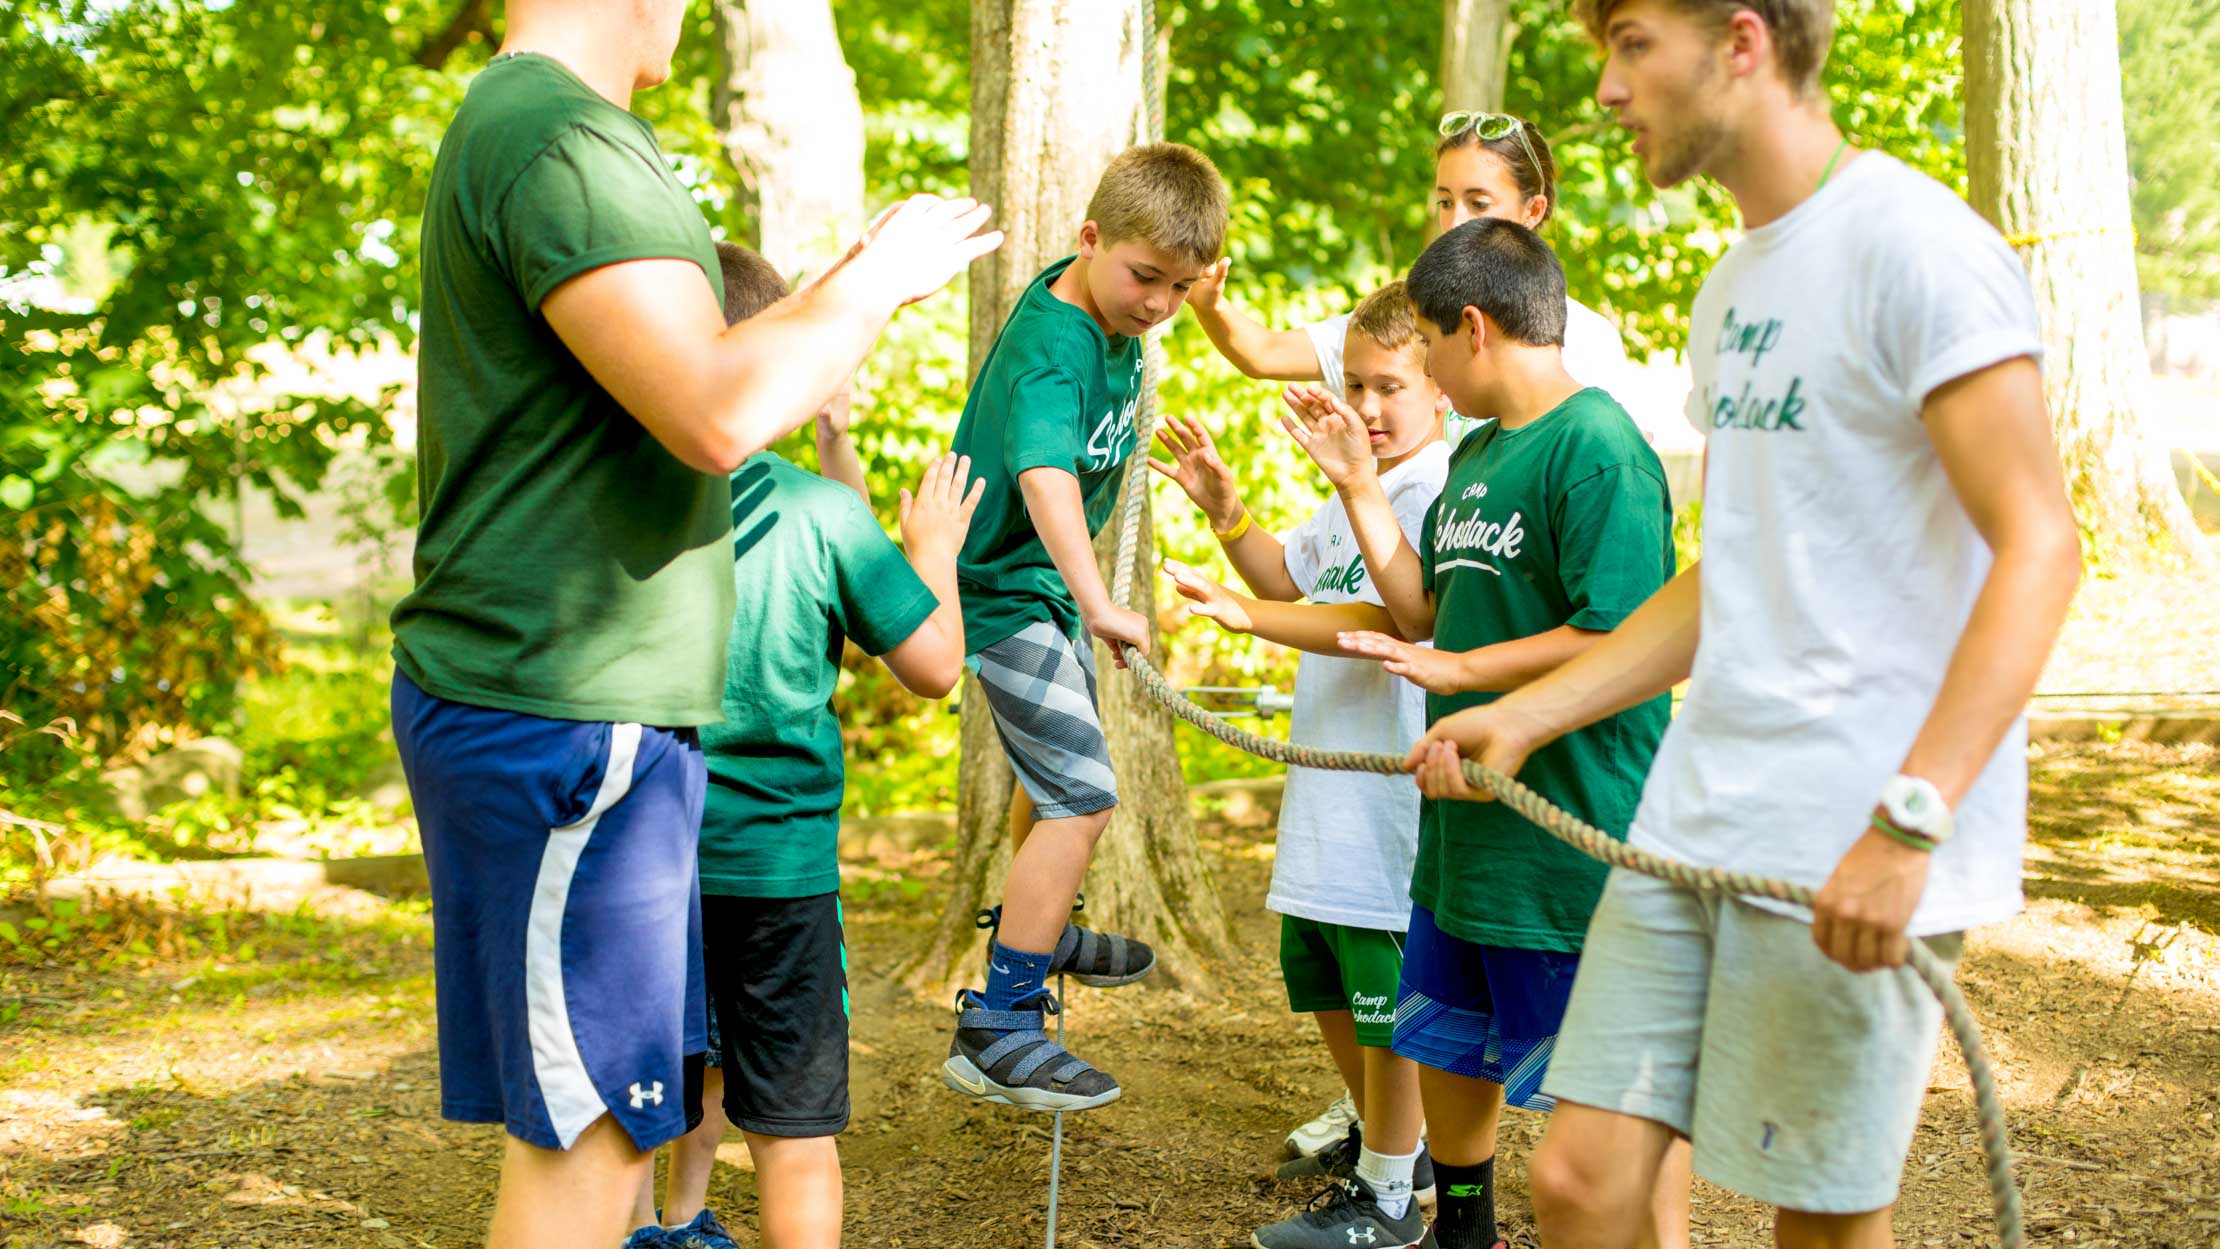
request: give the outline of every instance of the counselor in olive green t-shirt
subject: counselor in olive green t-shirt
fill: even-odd
[[[1453,454],[1447,480],[1422,530],[1421,565],[1426,588],[1436,597],[1435,645],[1445,651],[1464,651],[1570,626],[1608,632],[1660,588],[1674,573],[1669,493],[1660,460],[1622,408],[1601,389],[1587,388],[1527,425],[1508,431],[1491,422],[1475,429]],[[1420,845],[1411,894],[1445,932],[1473,943],[1578,953],[1609,869],[1557,841],[1502,804],[1428,800],[1422,804]],[[1671,711],[1663,695],[1554,741],[1530,757],[1517,776],[1549,801],[1623,840]],[[1427,722],[1494,700],[1498,694],[1427,695]]]
[[[1085,311],[1056,297],[1048,287],[1074,259],[1070,256],[1049,266],[1024,290],[972,386],[953,442],[956,453],[969,456],[984,492],[958,559],[958,577],[967,651],[974,654],[1036,622],[1049,621],[1077,639],[1083,632],[1077,604],[1040,540],[1026,508],[1017,475],[1031,468],[1050,467],[1070,472],[1079,480],[1089,534],[1098,533],[1114,508],[1127,459],[1133,454],[1142,362],[1140,339],[1106,334]]]
[[[681,464],[587,373],[540,314],[541,303],[560,283],[598,266],[651,257],[694,261],[715,297],[721,294],[713,243],[702,214],[672,174],[646,123],[599,96],[553,59],[529,54],[499,59],[477,76],[440,145],[423,217],[417,456],[420,519],[414,558],[415,588],[393,611],[396,664],[427,693],[452,701],[555,718],[691,726],[718,720],[725,638],[732,610],[727,482]]]
[[[737,591],[723,696],[723,721],[701,732],[709,776],[698,857],[703,894],[770,898],[814,896],[839,889],[837,841],[844,786],[843,738],[832,703],[844,638],[875,656],[894,649],[928,619],[939,603],[857,494],[764,451],[750,458],[731,478],[732,580]]]

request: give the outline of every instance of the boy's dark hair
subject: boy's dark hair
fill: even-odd
[[[1129,148],[1117,156],[1105,170],[1088,204],[1087,215],[1097,226],[1103,248],[1128,239],[1139,239],[1191,264],[1207,265],[1216,260],[1222,248],[1228,217],[1228,194],[1222,177],[1207,156],[1192,147],[1175,143],[1156,143]]]
[[[721,271],[723,308],[726,324],[731,325],[756,315],[788,294],[788,284],[769,261],[752,249],[731,242],[721,241],[715,245]]]
[[[1450,151],[1469,146],[1477,146],[1498,156],[1510,170],[1524,203],[1539,195],[1546,201],[1540,224],[1546,224],[1557,205],[1556,168],[1552,151],[1538,126],[1520,118],[1518,125],[1524,133],[1525,143],[1521,142],[1520,130],[1516,130],[1493,139],[1480,139],[1477,126],[1471,126],[1439,140],[1436,153],[1437,160]]]
[[[1567,298],[1562,267],[1548,244],[1537,233],[1512,221],[1481,217],[1452,228],[1428,246],[1409,271],[1405,286],[1417,313],[1446,334],[1459,326],[1465,307],[1479,308],[1508,338],[1526,345],[1563,345],[1567,314]]]
[[[1735,14],[1745,9],[1758,15],[1771,33],[1781,74],[1794,93],[1805,97],[1819,90],[1822,73],[1830,51],[1835,25],[1835,0],[1667,0],[1673,9],[1711,25],[1721,33]],[[1598,44],[1602,44],[1612,16],[1625,0],[1576,0],[1575,14]]]

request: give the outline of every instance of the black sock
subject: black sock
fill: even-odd
[[[1452,1165],[1435,1158],[1435,1177],[1437,1185],[1437,1213],[1434,1228],[1440,1249],[1490,1249],[1497,1241],[1494,1196],[1494,1162],[1492,1158],[1474,1165]]]

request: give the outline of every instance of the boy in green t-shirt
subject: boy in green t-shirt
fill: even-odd
[[[871,511],[859,466],[845,436],[845,391],[817,421],[820,460],[834,481],[805,471],[768,450],[753,454],[731,477],[732,557],[737,602],[727,652],[721,722],[700,730],[709,778],[699,844],[703,960],[715,1052],[704,1086],[705,1122],[677,1144],[663,1216],[679,1225],[661,1227],[643,1190],[629,1249],[734,1243],[703,1205],[709,1171],[726,1119],[742,1128],[757,1172],[764,1243],[837,1249],[841,1235],[840,1164],[833,1136],[847,1124],[847,987],[836,847],[844,785],[842,736],[831,702],[846,641],[879,658],[907,689],[929,698],[945,697],[961,677],[965,641],[956,592],[956,554],[982,492],[956,454],[939,457],[900,502],[903,548],[889,541]],[[742,247],[719,244],[726,315],[736,323],[780,300],[787,288],[769,262]]]
[[[1597,641],[1672,576],[1669,497],[1661,463],[1623,409],[1601,390],[1581,387],[1560,358],[1567,307],[1561,266],[1543,239],[1516,223],[1481,218],[1444,233],[1415,262],[1406,283],[1428,346],[1428,369],[1458,410],[1486,420],[1458,447],[1416,547],[1405,538],[1375,474],[1363,427],[1340,401],[1319,387],[1291,387],[1289,429],[1331,479],[1345,502],[1367,566],[1400,636],[1352,631],[1340,641],[1426,689],[1428,722],[1492,699],[1550,671]],[[1435,1234],[1442,1249],[1485,1249],[1494,1243],[1493,1164],[1500,1107],[1551,1108],[1540,1087],[1607,869],[1551,838],[1502,805],[1424,801],[1393,1047],[1422,1065],[1422,1100],[1441,1196]],[[1564,737],[1530,760],[1521,778],[1548,799],[1623,838],[1669,713],[1663,696]]]
[[[943,1082],[975,1097],[1038,1110],[1078,1110],[1104,1105],[1121,1093],[1116,1080],[1058,1048],[1044,1032],[1049,975],[1067,972],[1092,985],[1130,984],[1154,968],[1154,953],[1139,943],[1078,928],[1067,922],[1094,846],[1117,800],[1107,743],[1097,715],[1091,637],[1147,648],[1150,622],[1110,600],[1090,543],[1112,512],[1134,444],[1144,333],[1174,316],[1192,283],[1219,254],[1227,218],[1226,188],[1206,156],[1180,144],[1152,144],[1123,151],[1104,171],[1079,232],[1080,253],[1048,267],[1021,294],[972,386],[953,446],[975,464],[986,492],[957,566],[970,666],[1031,809],[1013,803],[1014,851],[1002,905],[983,917],[993,931],[985,995],[965,990]]]

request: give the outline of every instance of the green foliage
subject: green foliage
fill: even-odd
[[[2220,123],[2209,103],[2220,91],[2220,10],[2206,0],[2120,0],[2119,9],[2122,79],[2139,274],[2144,293],[2187,300],[2220,299],[2220,140]]]

